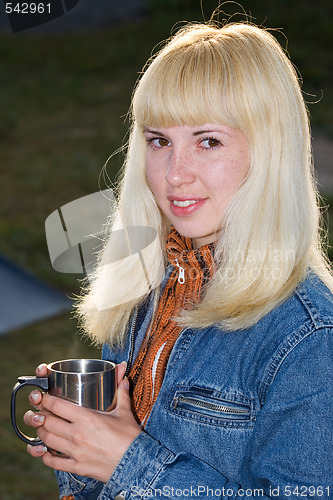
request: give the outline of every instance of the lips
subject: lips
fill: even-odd
[[[190,196],[177,197],[173,196],[168,196],[167,198],[170,203],[170,209],[174,216],[181,217],[185,217],[191,215],[202,207],[206,202],[208,198],[194,198]]]

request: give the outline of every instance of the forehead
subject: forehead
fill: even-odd
[[[223,65],[223,61],[219,61],[215,54],[210,51],[199,51],[188,54],[189,50],[179,50],[176,54],[172,53],[155,60],[143,76],[136,90],[133,100],[133,113],[135,121],[140,125],[171,127],[183,125],[194,126],[198,124],[213,123],[225,123],[230,126],[235,126],[230,97],[232,90],[229,84],[231,79]]]

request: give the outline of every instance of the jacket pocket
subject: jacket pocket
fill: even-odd
[[[254,412],[253,403],[251,399],[238,394],[223,393],[210,389],[194,386],[187,387],[185,386],[177,386],[175,391],[170,399],[168,403],[168,411],[172,413],[189,419],[208,424],[214,425],[236,427],[246,427],[253,424],[254,418]]]

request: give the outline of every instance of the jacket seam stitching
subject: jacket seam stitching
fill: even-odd
[[[170,460],[170,458],[174,459],[175,458],[175,454],[168,450],[169,452],[163,461],[161,459],[161,461],[160,465],[156,471],[155,475],[152,478],[148,485],[147,490],[152,489],[153,489],[152,486],[154,482],[164,467]]]
[[[267,370],[259,394],[260,405],[263,406],[267,392],[281,366],[289,354],[304,340],[315,333],[325,330],[330,327],[333,327],[333,321],[332,324],[324,324],[319,327],[312,324],[308,325],[305,325],[299,330],[291,334],[282,345],[280,345]]]
[[[324,324],[323,319],[318,316],[318,314],[317,310],[308,294],[303,290],[296,290],[296,294],[298,298],[309,315],[314,325],[318,326]]]

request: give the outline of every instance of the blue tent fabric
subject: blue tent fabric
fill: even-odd
[[[31,275],[4,256],[0,254],[0,335],[15,329],[18,329],[41,320],[57,315],[72,308],[72,302],[65,294],[58,291]]]

